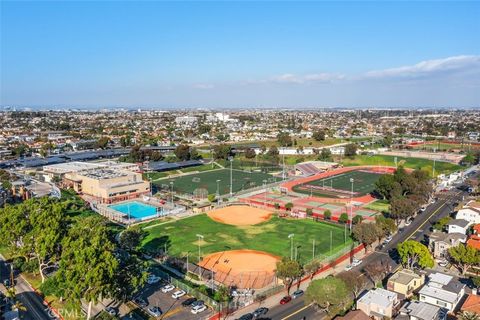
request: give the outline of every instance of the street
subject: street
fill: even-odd
[[[464,191],[460,191],[456,189],[452,190],[438,194],[438,199],[435,203],[428,206],[426,210],[418,215],[409,226],[404,227],[403,231],[396,233],[391,242],[386,245],[382,250],[378,250],[373,252],[364,258],[362,264],[356,268],[361,271],[363,267],[376,260],[386,260],[392,268],[393,273],[400,265],[389,255],[389,251],[395,248],[398,243],[411,239],[418,241],[423,241],[425,234],[429,233],[435,221],[450,214],[454,208],[453,204],[461,201],[468,193]],[[283,320],[322,319],[323,317],[321,313],[316,312],[313,306],[305,306],[305,300],[303,296],[285,305],[278,305],[270,309],[267,316],[273,320]],[[373,284],[369,283],[370,287]]]

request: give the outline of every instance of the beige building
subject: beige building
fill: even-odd
[[[425,280],[425,276],[422,274],[420,275],[411,270],[407,269],[403,269],[398,271],[389,278],[387,285],[387,289],[391,291],[395,292],[403,296],[402,298],[406,298],[411,296],[416,289],[420,288],[424,284]]]
[[[64,179],[67,183],[71,185],[76,192],[92,197],[102,203],[111,203],[136,198],[142,195],[146,195],[150,193],[150,184],[142,179],[142,175],[140,173],[124,170],[102,169],[95,169],[81,172],[73,172],[65,174]]]
[[[357,309],[362,311],[368,316],[374,319],[378,320],[382,320],[386,318],[392,318],[395,314],[396,309],[399,305],[399,302],[397,293],[380,288],[376,288],[369,291],[357,300]]]

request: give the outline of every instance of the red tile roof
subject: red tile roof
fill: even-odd
[[[462,311],[474,312],[480,315],[480,296],[471,294],[470,293],[461,308]]]

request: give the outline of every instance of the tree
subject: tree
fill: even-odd
[[[363,216],[359,215],[355,215],[352,220],[352,223],[356,225],[357,224],[361,223],[363,220]]]
[[[216,159],[224,159],[224,160],[228,159],[229,156],[231,156],[231,146],[230,146],[226,144],[218,144],[213,147],[214,157]]]
[[[281,209],[280,208],[280,204],[278,203],[274,203],[274,208],[277,210]]]
[[[394,219],[398,222],[401,220],[405,219],[414,215],[417,210],[417,205],[415,202],[408,198],[401,197],[399,198],[393,198],[390,202],[390,217]]]
[[[97,148],[105,149],[108,145],[110,141],[111,140],[107,137],[102,137],[97,140],[96,145]]]
[[[322,265],[320,261],[316,259],[313,259],[305,265],[304,264],[304,269],[305,273],[310,275],[311,279],[313,279],[313,277],[318,270],[322,267]]]
[[[366,273],[374,285],[376,286],[378,282],[382,280],[389,271],[390,268],[388,262],[384,260],[376,260],[366,265],[364,269]]]
[[[393,190],[393,185],[395,181],[394,176],[389,174],[383,174],[385,175],[381,175],[379,179],[375,182],[375,188],[374,192],[380,196],[384,199],[390,199],[392,188]]]
[[[306,211],[306,215],[308,216],[312,216],[313,212],[314,211],[310,208],[307,208]]]
[[[450,257],[452,261],[461,272],[463,276],[468,269],[474,265],[478,265],[480,262],[480,251],[470,246],[462,244],[457,245],[459,246],[449,248],[448,251]]]
[[[325,139],[325,132],[323,130],[319,130],[314,132],[313,132],[312,136],[314,140],[319,141],[324,141]]]
[[[347,157],[354,158],[357,152],[357,145],[353,143],[349,143],[351,144],[347,144],[344,148],[344,155]]]
[[[294,281],[302,275],[303,270],[299,262],[288,258],[283,258],[281,261],[277,262],[276,269],[276,276],[283,281],[287,289],[287,293],[289,294],[290,289]]]
[[[140,246],[142,241],[146,235],[145,231],[143,231],[140,227],[136,226],[123,230],[119,237],[119,243],[121,248],[128,251],[132,252],[137,250]]]
[[[277,147],[275,146],[271,146],[266,154],[266,155],[272,162],[277,163],[279,162],[279,152]]]
[[[325,161],[331,161],[332,159],[332,154],[330,150],[331,149],[326,148],[322,148],[320,153],[318,157],[318,160]]]
[[[446,216],[438,220],[433,224],[433,228],[440,231],[444,231],[443,230],[448,223],[449,223],[452,218],[450,216]]]
[[[327,209],[327,210],[324,211],[323,215],[325,220],[330,220],[332,216],[332,215],[331,211]]]
[[[397,245],[397,249],[403,265],[409,269],[413,269],[417,265],[422,268],[430,268],[434,266],[434,261],[427,247],[421,243],[413,240],[408,240],[404,242]]]
[[[390,147],[393,142],[393,138],[392,134],[388,134],[385,136],[384,137],[382,141],[382,144],[386,147]]]
[[[185,161],[190,159],[190,148],[189,146],[185,144],[181,144],[176,147],[174,151],[175,156],[181,161]]]
[[[375,223],[377,227],[378,234],[377,234],[379,242],[383,237],[384,237],[390,234],[392,234],[397,230],[397,226],[394,220],[390,218],[387,218],[382,215],[379,215],[375,217]]]
[[[353,295],[355,301],[357,299],[359,294],[367,287],[367,280],[363,273],[360,272],[356,270],[352,270],[347,272],[343,272],[338,275],[339,278],[343,280],[347,287],[349,288]]]
[[[66,296],[76,300],[85,299],[89,304],[86,318],[90,320],[92,303],[96,302],[101,298],[113,297],[116,287],[116,281],[115,276],[118,272],[119,264],[113,253],[115,248],[115,244],[111,241],[109,231],[103,219],[95,216],[85,218],[82,222],[72,226],[63,242],[63,250],[58,271],[55,276],[62,280],[65,287]]]
[[[214,296],[214,300],[221,302],[225,302],[230,301],[231,297],[229,288],[223,285],[220,285],[216,290]]]
[[[214,194],[209,194],[207,197],[207,198],[209,202],[214,202],[216,198],[216,195]]]
[[[480,315],[474,312],[464,311],[462,311],[458,318],[461,320],[480,320]]]
[[[378,236],[379,230],[376,224],[370,223],[359,223],[353,227],[353,235],[356,240],[361,242],[365,247],[365,251],[367,251],[370,246],[377,240]]]
[[[293,203],[289,202],[285,204],[285,208],[287,211],[291,211],[293,207]]]
[[[312,281],[306,291],[306,304],[313,303],[321,309],[325,311],[331,318],[340,312],[345,311],[353,303],[346,284],[341,279],[331,276],[325,278]]]
[[[292,146],[293,142],[291,136],[286,132],[280,132],[277,136],[277,140],[280,146],[284,147],[288,147]]]
[[[349,219],[348,216],[348,214],[346,213],[342,213],[338,219],[338,222],[341,223],[347,223]]]
[[[250,159],[252,159],[256,157],[256,153],[254,149],[252,148],[247,148],[245,151],[245,158]]]

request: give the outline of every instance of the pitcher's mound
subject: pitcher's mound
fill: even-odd
[[[272,214],[272,212],[258,208],[253,207],[245,205],[233,205],[211,211],[207,213],[210,218],[218,222],[233,225],[241,226],[252,225],[260,223],[269,220]]]
[[[275,277],[276,264],[280,259],[275,256],[262,251],[248,250],[233,250],[229,251],[219,252],[205,256],[199,265],[208,270],[212,270],[214,275],[215,281],[222,283],[227,286],[235,286],[238,288],[253,288],[257,289],[262,288],[270,284],[274,281]]]

